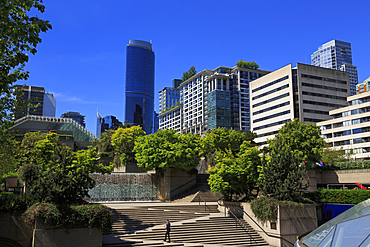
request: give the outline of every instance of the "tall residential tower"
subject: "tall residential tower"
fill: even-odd
[[[141,126],[146,133],[149,134],[153,133],[154,125],[154,53],[152,50],[152,44],[145,41],[135,40],[130,40],[127,46],[126,73],[126,87],[125,95],[126,99],[125,110],[125,120],[129,124]]]
[[[314,52],[311,56],[311,65],[332,69],[349,72],[350,90],[351,95],[356,95],[356,87],[358,80],[357,67],[352,65],[352,59],[351,44],[346,42],[336,40],[332,40],[318,47],[318,50]]]

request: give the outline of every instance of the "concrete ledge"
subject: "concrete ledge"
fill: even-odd
[[[49,230],[41,229],[35,229],[33,233],[33,238],[32,247],[63,247],[68,246],[91,247],[102,247],[102,233],[100,229],[94,228],[74,228],[69,230],[61,229],[47,229]]]

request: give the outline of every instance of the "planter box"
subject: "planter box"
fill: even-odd
[[[20,213],[0,213],[0,237],[2,238],[9,239],[16,242],[22,246],[25,247],[31,247],[32,245],[32,229],[26,227],[21,219],[22,214]]]
[[[230,213],[230,209],[236,217],[243,217],[243,211],[241,207],[241,203],[239,202],[221,201],[218,206],[218,210],[226,216],[228,217],[232,217],[234,216]]]
[[[7,188],[12,187],[17,187],[18,178],[16,177],[7,177],[6,180],[6,186]]]
[[[32,247],[43,247],[47,246],[60,247],[70,246],[89,247],[102,247],[102,233],[100,229],[94,228],[73,228],[68,230],[62,229],[35,229],[33,234],[33,238]]]
[[[33,232],[33,236],[32,247],[43,247],[47,246],[60,247],[68,246],[91,247],[102,247],[102,231],[97,228],[76,228],[64,229],[52,228],[43,224],[43,222],[40,218],[36,220],[35,228]]]
[[[294,244],[298,236],[302,234],[313,230],[317,228],[316,206],[312,204],[304,204],[303,207],[278,207],[278,215],[276,221],[269,221],[263,222],[257,219],[252,211],[249,203],[242,203],[243,210],[254,220],[252,220],[246,215],[243,216],[244,220],[248,222],[252,227],[256,231],[264,238],[269,245],[276,246],[284,246],[283,243],[284,241],[278,238],[271,237],[266,234],[277,236],[282,237],[290,242]],[[264,233],[256,224],[255,221],[259,224],[267,234]]]

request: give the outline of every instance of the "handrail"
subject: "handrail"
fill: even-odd
[[[200,199],[202,199],[204,201],[205,205],[205,212],[207,207],[210,212],[212,210],[206,205],[206,201],[205,200],[202,196],[198,194],[199,198],[199,206],[200,204]]]
[[[226,205],[224,205],[225,207],[229,209],[229,211],[234,217],[237,222],[248,231],[248,232],[250,243],[252,243],[252,238],[255,243],[256,244],[257,244],[256,240],[253,238],[252,237],[252,236],[249,229],[245,226],[243,222],[232,212],[231,208],[230,208]]]
[[[191,180],[184,184],[183,184],[180,186],[171,191],[170,190],[170,194],[177,190],[190,183],[194,181],[195,180],[197,179],[195,178]]]
[[[251,220],[269,237],[278,238],[289,243],[290,244],[292,245],[290,246],[294,246],[294,244],[284,238],[280,236],[271,235],[266,232],[253,218],[249,215],[244,210],[241,206],[239,206],[244,214],[246,214],[249,218]],[[282,243],[285,244],[286,246],[286,243]]]

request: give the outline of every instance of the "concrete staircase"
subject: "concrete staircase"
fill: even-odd
[[[206,207],[206,209],[204,205],[197,205],[185,208],[180,206],[160,206],[151,208],[141,207],[129,209],[113,209],[112,228],[112,233],[122,233],[136,231],[148,228],[157,225],[161,225],[165,223],[167,218],[172,222],[182,221],[196,218],[208,215],[212,212],[218,212],[217,206],[210,206]]]
[[[247,229],[239,225],[234,218],[225,217],[218,211],[216,203],[207,203],[206,212],[204,205],[199,205],[195,203],[181,204],[166,203],[145,207],[141,207],[121,209],[116,208],[114,211],[113,226],[113,234],[104,236],[103,247],[124,246],[192,246],[196,247],[219,246],[269,246],[246,222],[242,220]],[[171,223],[171,243],[167,243],[163,241],[165,232],[164,225],[167,218]]]
[[[220,193],[212,194],[210,190],[210,186],[207,184],[198,184],[193,187],[182,193],[174,198],[173,202],[199,202],[203,203],[203,201],[200,197],[200,196],[207,202],[215,202],[220,199],[221,199],[222,195]]]

